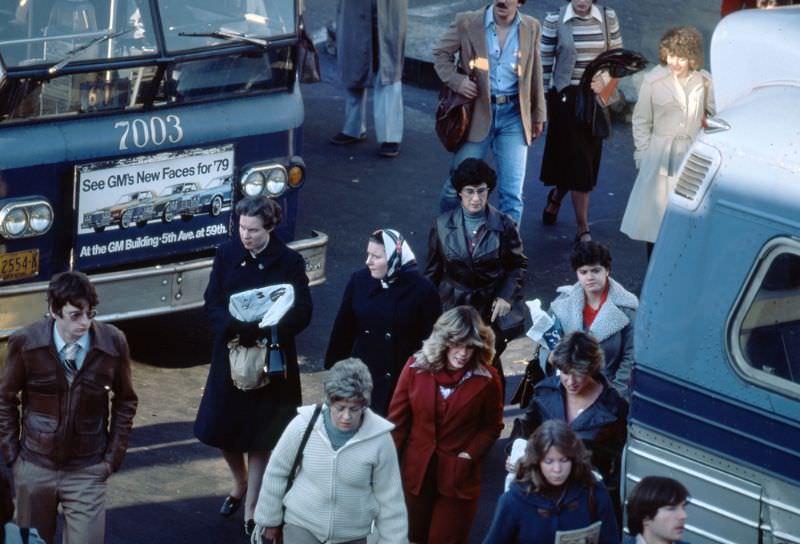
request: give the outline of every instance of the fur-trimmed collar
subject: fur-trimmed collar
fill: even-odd
[[[598,342],[602,342],[624,328],[630,323],[630,319],[623,309],[636,310],[638,306],[638,298],[623,287],[609,276],[609,291],[607,299],[601,308],[588,331],[595,337]],[[583,323],[583,311],[585,300],[584,293],[579,282],[569,286],[562,286],[557,289],[559,295],[551,304],[550,309],[559,319],[565,332],[584,330]]]

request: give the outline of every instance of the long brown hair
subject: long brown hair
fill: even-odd
[[[516,474],[516,481],[527,484],[527,492],[540,492],[547,489],[550,485],[542,474],[540,466],[550,448],[555,447],[573,463],[567,482],[576,482],[582,485],[589,486],[593,485],[594,481],[589,460],[589,454],[581,441],[567,423],[561,420],[547,420],[539,426],[528,441],[524,455],[519,463]]]
[[[472,306],[458,306],[445,312],[438,318],[428,339],[423,342],[422,349],[414,356],[419,364],[433,373],[439,372],[446,367],[447,348],[463,345],[474,347],[475,351],[466,368],[473,369],[480,365],[489,366],[494,356],[494,334],[491,328],[485,325],[477,311]]]

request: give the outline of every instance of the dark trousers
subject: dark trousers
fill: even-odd
[[[461,499],[444,496],[438,493],[436,482],[436,461],[435,456],[431,460],[418,496],[407,491],[405,493],[409,519],[409,541],[418,544],[467,544],[468,536],[478,508],[478,498],[472,499]]]

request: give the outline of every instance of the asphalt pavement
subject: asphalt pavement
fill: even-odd
[[[309,176],[300,198],[299,237],[316,228],[330,235],[326,284],[313,288],[314,310],[312,325],[297,338],[303,377],[305,403],[321,400],[320,372],[328,335],[349,274],[362,267],[368,234],[379,227],[396,227],[406,236],[421,262],[425,259],[428,232],[437,212],[438,195],[449,168],[450,155],[444,151],[432,128],[437,94],[434,89],[405,85],[405,136],[399,158],[379,158],[370,117],[367,141],[353,146],[332,146],[327,139],[340,130],[345,96],[337,81],[334,57],[321,54],[323,82],[303,88],[306,107],[303,154]],[[134,360],[133,377],[141,401],[123,470],[111,478],[109,488],[108,543],[176,542],[209,543],[245,542],[240,515],[224,521],[216,512],[229,489],[229,474],[219,452],[194,440],[192,426],[208,370],[211,337],[203,314],[198,311],[119,324],[128,335]],[[639,292],[646,270],[644,246],[619,234],[619,224],[635,174],[630,127],[619,123],[605,145],[599,184],[591,198],[590,224],[594,238],[610,245],[614,257],[612,276],[634,292]],[[543,140],[538,140],[530,147],[521,232],[529,262],[525,293],[527,299],[540,298],[547,305],[558,287],[576,281],[567,261],[576,229],[571,205],[565,200],[557,225],[547,228],[539,222],[547,191],[538,180]],[[693,1],[619,0],[608,3],[619,12],[626,46],[643,51],[654,60],[658,37],[667,28],[681,24],[697,24],[708,38],[717,20],[717,2]],[[409,54],[422,64],[429,62],[426,52],[457,11],[476,8],[485,2],[470,0],[445,1],[409,0]],[[480,542],[489,523],[504,475],[500,442],[486,461],[480,510],[470,542]],[[306,24],[316,38],[324,37],[323,25],[334,18],[335,3],[330,0],[306,0]],[[505,362],[509,374],[518,374],[522,367],[513,361],[529,356],[531,345],[523,341],[514,344]],[[546,10],[556,9],[563,3],[557,0],[529,0],[523,10],[541,19]],[[507,423],[519,412],[507,407]],[[511,377],[510,391],[519,377]]]

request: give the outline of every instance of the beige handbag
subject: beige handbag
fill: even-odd
[[[260,340],[255,346],[247,348],[240,345],[238,336],[228,342],[231,377],[234,385],[244,391],[256,389],[266,386],[270,382],[267,365],[267,358],[269,349],[267,340]]]

